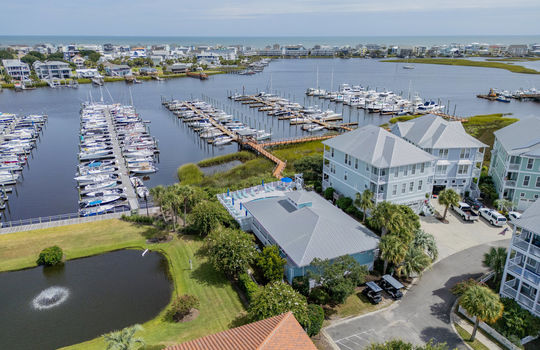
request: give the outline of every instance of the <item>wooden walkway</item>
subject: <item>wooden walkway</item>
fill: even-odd
[[[239,138],[237,134],[226,128],[209,115],[200,110],[195,107],[190,103],[186,102],[182,104],[189,108],[198,115],[204,118],[209,120],[212,125],[220,130],[220,131],[229,136],[234,140],[238,142],[240,138]]]
[[[323,135],[321,136],[313,136],[303,137],[291,139],[274,141],[270,141],[266,142],[258,143],[260,145],[264,148],[282,145],[301,143],[313,141],[317,141],[329,139],[338,135]]]
[[[454,116],[440,112],[430,112],[429,114],[437,115],[446,119],[463,122],[467,122],[468,120],[469,119],[461,117],[455,116]]]

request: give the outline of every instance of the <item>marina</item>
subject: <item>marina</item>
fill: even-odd
[[[108,213],[124,207],[128,210],[136,210],[140,207],[138,197],[146,200],[149,193],[142,180],[134,176],[155,173],[157,169],[154,157],[158,152],[156,142],[149,134],[145,125],[139,117],[132,106],[96,104],[86,104],[81,111],[81,122],[79,164],[75,179],[78,184],[80,196],[79,205],[79,215],[85,217]]]
[[[475,95],[479,98],[486,99],[492,101],[497,101],[506,103],[510,103],[511,99],[522,101],[531,101],[540,102],[540,91],[534,88],[529,89],[519,89],[512,92],[506,90],[490,89],[489,94],[481,94]]]

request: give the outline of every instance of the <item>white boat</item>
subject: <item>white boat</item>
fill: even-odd
[[[217,146],[219,146],[227,144],[232,142],[233,140],[233,138],[228,136],[224,136],[222,137],[218,137],[214,140],[213,144]]]
[[[96,190],[113,187],[117,185],[117,181],[115,180],[109,180],[101,182],[86,185],[83,187],[83,191],[91,191]]]
[[[119,199],[123,198],[122,196],[117,194],[112,194],[114,195],[109,195],[91,198],[90,198],[86,200],[82,200],[79,204],[81,208],[87,208],[112,203],[119,200]]]
[[[140,186],[136,188],[137,195],[141,198],[143,198],[148,197],[150,193],[148,189],[144,186]]]
[[[101,206],[98,206],[89,208],[81,209],[79,212],[80,216],[85,217],[89,216],[93,216],[106,213],[114,209],[115,205],[105,205]]]
[[[112,188],[110,189],[104,189],[83,193],[82,194],[83,196],[88,197],[99,197],[111,195],[115,195],[122,194],[124,193],[122,189],[120,188]]]

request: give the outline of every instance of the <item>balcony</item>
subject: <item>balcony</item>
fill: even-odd
[[[534,285],[540,284],[540,276],[531,266],[527,265],[523,268],[522,264],[517,264],[517,259],[511,259],[508,265],[508,270],[516,276],[523,276],[523,278]]]
[[[518,163],[509,163],[507,168],[509,169],[507,170],[519,170],[520,164]]]
[[[370,173],[370,179],[376,183],[382,184],[380,183],[386,183],[387,181],[387,177],[386,175],[380,176],[377,174]]]
[[[504,295],[513,299],[515,299],[515,298],[517,294],[517,290],[511,287],[505,285],[503,288],[502,292]]]
[[[514,236],[512,240],[512,246],[517,248],[526,253],[527,251],[528,253],[529,244],[528,242],[520,238],[517,237],[519,236]]]
[[[377,202],[385,200],[384,199],[384,193],[381,193],[374,195],[374,199],[375,198]]]
[[[515,299],[516,300],[521,304],[528,308],[532,309],[534,305],[534,300],[520,293],[519,293]]]
[[[477,152],[475,158],[476,161],[482,161],[484,158],[484,154],[480,152]]]
[[[514,180],[505,180],[504,183],[506,187],[516,187],[516,181]]]

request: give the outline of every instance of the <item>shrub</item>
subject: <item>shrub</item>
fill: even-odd
[[[187,185],[196,184],[200,183],[203,178],[203,173],[196,164],[190,163],[181,166],[178,170],[178,179],[183,185]]]
[[[324,198],[328,200],[332,200],[333,199],[333,195],[335,190],[331,187],[329,187],[324,190]]]
[[[284,271],[284,267],[287,261],[280,256],[279,248],[275,245],[274,245],[264,247],[262,253],[260,253],[257,262],[258,267],[262,270],[264,277],[267,282],[277,281],[282,280]]]
[[[199,235],[204,236],[208,234],[213,230],[218,227],[224,217],[224,209],[219,203],[211,201],[202,201],[195,206],[189,218],[189,222],[190,222],[194,230],[198,232]]]
[[[61,262],[63,257],[63,252],[61,248],[57,246],[52,246],[47,248],[46,248],[41,251],[38,258],[36,262],[39,265],[52,266],[57,264]]]
[[[198,298],[195,296],[186,294],[182,295],[175,299],[167,313],[168,318],[176,322],[182,320],[185,316],[189,314],[192,309],[198,308],[200,304]]]
[[[491,325],[495,329],[500,333],[509,339],[513,336],[519,339],[523,338],[529,335],[536,336],[540,331],[540,318],[535,316],[528,311],[520,307],[518,303],[514,299],[506,298],[500,298],[504,306],[503,316],[498,321]]]
[[[121,219],[125,221],[132,222],[145,225],[152,225],[154,221],[153,217],[136,214],[131,215],[127,215],[123,214],[121,218]]]
[[[344,210],[352,205],[353,202],[351,198],[347,197],[340,197],[336,202],[337,207],[343,210]]]
[[[310,337],[318,334],[322,326],[324,319],[324,310],[320,305],[310,304],[309,303],[308,308],[309,327],[307,327],[307,333]]]
[[[298,276],[293,278],[292,283],[292,287],[301,294],[307,297],[308,297],[310,292],[309,287],[309,278],[306,276]]]
[[[248,302],[252,301],[255,295],[259,290],[259,286],[252,279],[247,273],[242,273],[244,274],[240,274],[239,279],[238,277],[240,287],[246,295]]]
[[[320,288],[314,288],[309,295],[309,301],[314,304],[323,305],[327,304],[330,298],[328,294],[324,289]]]

